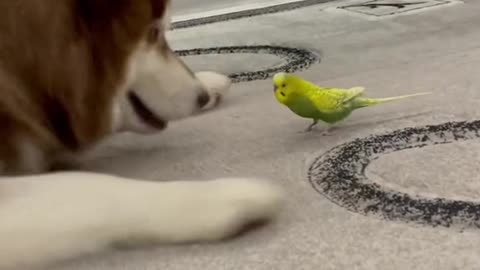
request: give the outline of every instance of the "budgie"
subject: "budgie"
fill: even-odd
[[[278,73],[273,76],[274,90],[274,95],[278,102],[286,106],[292,111],[300,117],[312,119],[313,123],[304,132],[309,132],[318,124],[319,120],[325,122],[328,126],[322,135],[329,135],[333,125],[347,118],[355,110],[360,108],[367,107],[411,97],[429,94],[429,92],[401,96],[382,98],[368,98],[363,96],[365,87],[354,87],[349,89],[329,88],[322,88],[291,74],[283,73]]]

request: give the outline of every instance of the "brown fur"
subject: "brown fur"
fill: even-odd
[[[112,126],[110,114],[114,92],[123,81],[128,56],[140,39],[146,38],[149,27],[155,19],[159,18],[163,15],[167,2],[162,0],[61,0],[69,4],[59,4],[57,0],[19,0],[17,1],[1,1],[0,6],[4,18],[0,19],[0,110],[0,133],[4,142],[0,146],[0,160],[4,161],[8,171],[16,171],[18,163],[18,151],[19,137],[31,140],[44,151],[46,156],[55,155],[64,151],[78,151],[90,146],[106,135]]]

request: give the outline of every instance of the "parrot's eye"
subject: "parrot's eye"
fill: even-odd
[[[286,84],[282,84],[282,88],[285,88],[286,86]]]
[[[280,92],[280,94],[284,97],[285,97],[285,93],[284,92]]]

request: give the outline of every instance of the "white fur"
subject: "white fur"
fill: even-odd
[[[220,88],[227,89],[230,85],[223,82],[219,85],[217,81],[224,81],[226,77],[219,74],[209,76],[213,79],[208,78],[204,79],[202,72],[200,80],[195,77],[169,47],[164,38],[158,40],[158,46],[142,42],[130,57],[127,73],[127,78],[120,90],[117,104],[114,108],[114,130],[119,129],[145,133],[155,132],[155,129],[145,124],[134,112],[126,98],[127,91],[132,91],[159,117],[167,121],[177,120],[191,115],[200,109],[197,103],[197,98],[212,88],[210,84],[214,83],[213,88]],[[159,29],[165,32],[170,28],[170,10],[168,6],[162,19],[157,22]],[[215,94],[212,98],[217,99]]]
[[[126,130],[143,133],[155,132],[156,130],[143,122],[135,113],[126,98],[127,91],[134,91],[151,110],[158,116],[167,121],[175,120],[186,117],[201,109],[212,109],[225,96],[232,83],[227,76],[213,72],[203,71],[192,74],[183,63],[167,45],[165,39],[159,39],[159,46],[153,46],[144,42],[140,43],[130,58],[125,82],[120,88],[119,95],[113,108],[113,130]],[[158,23],[161,30],[166,31],[170,28],[170,9],[167,8],[163,18]],[[200,109],[197,103],[198,96],[206,91],[210,97],[210,101]]]
[[[207,91],[210,97],[210,101],[202,109],[210,109],[214,107],[226,96],[231,85],[231,80],[226,76],[215,72],[205,71],[201,71],[196,73],[195,74],[196,78],[200,81]]]
[[[126,98],[127,91],[132,91],[136,93],[147,106],[151,110],[159,117],[167,121],[175,120],[189,116],[198,110],[197,99],[199,95],[206,91],[179,59],[170,50],[166,56],[156,47],[142,42],[131,57],[128,73],[130,77],[123,88],[119,93],[121,96],[117,99],[120,103],[121,121],[121,126],[125,129],[143,133],[148,132],[155,132],[156,130],[142,122],[134,112],[130,104]]]
[[[161,20],[160,19],[160,23],[164,32],[166,32],[170,30],[172,18],[171,13],[171,1],[168,1],[167,6]]]
[[[245,225],[253,221],[272,218],[277,211],[282,197],[280,192],[265,182],[245,179],[224,179],[209,181],[146,182],[90,173],[61,173],[40,176],[17,178],[5,178],[0,181],[0,240],[0,270],[48,268],[49,264],[56,261],[104,250],[113,244],[170,243],[178,243],[219,240],[234,234]]]
[[[50,264],[62,260],[108,249],[111,245],[121,243],[133,245],[149,242],[164,243],[179,243],[218,240],[233,235],[251,222],[270,219],[278,212],[283,196],[279,190],[263,181],[251,179],[223,179],[208,181],[190,181],[149,182],[93,173],[63,173],[47,174],[25,177],[0,177],[0,270],[48,269]],[[230,86],[230,80],[225,76],[210,72],[201,72],[193,76],[173,53],[166,57],[153,47],[141,43],[137,51],[132,55],[127,77],[116,98],[112,114],[113,131],[128,130],[140,132],[153,131],[138,119],[126,101],[126,92],[132,90],[158,115],[168,120],[172,120],[187,116],[199,108],[195,101],[201,90],[221,99]],[[34,169],[42,165],[42,158],[34,145],[27,142],[21,145],[20,153],[24,155],[25,167]],[[212,101],[203,108],[210,108],[217,104]]]

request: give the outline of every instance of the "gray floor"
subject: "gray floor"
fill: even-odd
[[[321,53],[323,61],[298,74],[320,85],[335,87],[366,86],[368,95],[380,97],[432,90],[433,95],[407,101],[387,104],[359,111],[337,129],[334,136],[322,137],[319,131],[307,134],[298,134],[309,122],[293,115],[273,100],[271,80],[238,83],[233,86],[230,96],[220,108],[207,114],[173,124],[165,133],[149,137],[121,136],[97,150],[96,160],[86,165],[93,170],[113,172],[126,176],[156,180],[186,178],[204,179],[234,175],[267,177],[285,187],[290,193],[288,206],[277,222],[234,240],[220,244],[167,247],[119,253],[77,261],[56,270],[183,270],[206,269],[210,270],[251,269],[259,270],[344,269],[375,270],[398,269],[452,270],[478,269],[480,265],[480,230],[472,228],[460,229],[457,225],[450,228],[391,221],[375,216],[355,213],[337,205],[313,189],[307,178],[307,169],[315,157],[340,144],[372,134],[380,134],[403,128],[456,121],[480,119],[480,27],[480,1],[467,1],[466,3],[397,17],[375,20],[325,8],[337,2],[285,12],[172,31],[170,35],[173,47],[180,49],[217,46],[270,44],[304,48]],[[477,140],[420,148],[388,154],[373,162],[367,169],[366,175],[374,181],[391,189],[415,195],[475,201],[480,197],[479,171],[480,147]],[[242,58],[229,56],[190,57],[186,60],[195,68],[207,68],[228,73],[282,64],[279,59],[247,54]]]
[[[207,0],[209,1],[203,0],[201,4],[197,1],[193,0],[172,0],[173,15],[185,15],[200,12],[204,12],[219,9],[228,8],[233,6],[249,4],[268,3],[270,0]]]

